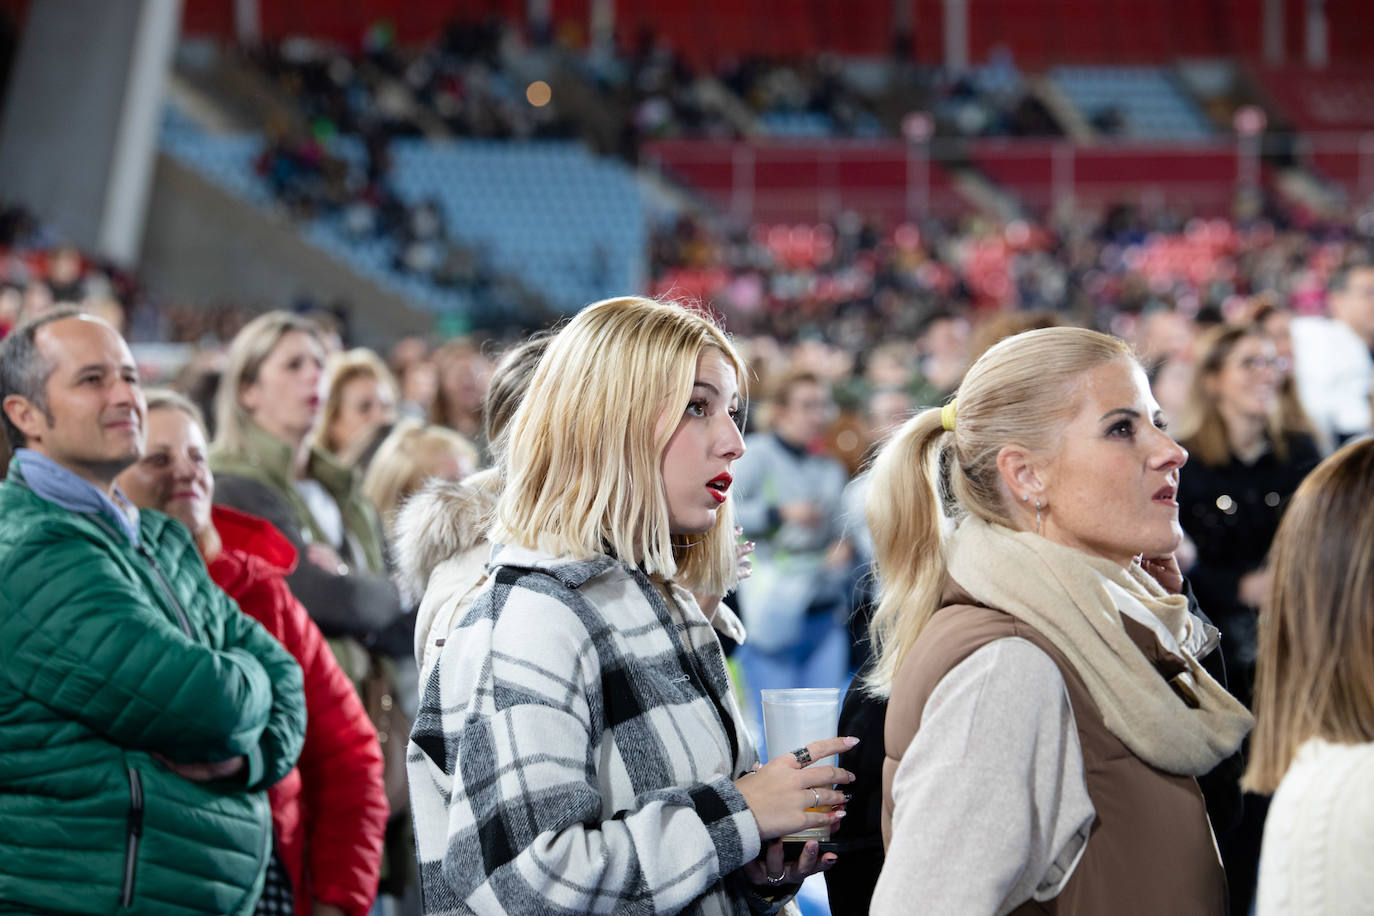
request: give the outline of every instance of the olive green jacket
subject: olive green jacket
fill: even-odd
[[[335,499],[342,516],[346,539],[340,553],[348,567],[342,574],[321,569],[303,557],[310,543],[328,543],[304,498],[296,489],[292,447],[251,423],[245,433],[247,447],[242,453],[229,453],[217,448],[211,451],[210,461],[215,477],[215,501],[266,519],[283,532],[302,553],[302,561],[288,578],[288,585],[327,637],[350,637],[367,643],[404,613],[399,593],[387,573],[386,553],[378,514],[361,492],[356,475],[321,450],[312,450],[307,473]]]
[[[298,522],[301,536],[311,542],[325,542],[325,537],[309,510],[307,503],[294,486],[294,454],[291,446],[250,422],[243,435],[247,446],[242,453],[230,453],[218,448],[211,451],[211,468],[219,482],[223,476],[231,475],[255,481],[268,487],[287,503]],[[323,449],[315,448],[311,453],[306,475],[321,485],[338,503],[343,519],[347,546],[353,564],[363,571],[377,573],[385,572],[385,554],[377,512],[362,495],[358,479],[352,470],[341,465]]]

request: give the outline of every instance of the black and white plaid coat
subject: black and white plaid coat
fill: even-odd
[[[758,759],[741,719],[718,640],[690,594],[675,586],[671,605],[641,570],[606,556],[580,562],[514,547],[496,548],[488,587],[454,628],[425,686],[407,760],[426,914],[770,913],[782,906],[756,895],[737,870],[760,852],[759,828],[733,782]]]

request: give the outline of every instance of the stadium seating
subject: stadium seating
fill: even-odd
[[[1138,140],[1199,140],[1215,135],[1211,125],[1193,102],[1173,81],[1164,67],[1061,66],[1051,69],[1049,76],[1088,119],[1108,109],[1114,109],[1123,118],[1121,136]]]
[[[451,237],[481,254],[495,271],[517,275],[525,286],[555,308],[569,311],[596,299],[644,286],[646,219],[632,171],[621,164],[597,158],[577,142],[433,142],[406,139],[392,145],[392,186],[406,204],[436,201]],[[220,135],[207,132],[171,107],[163,117],[161,149],[227,191],[259,206],[273,205],[269,183],[254,172],[254,159],[263,149],[263,138],[254,134]],[[471,306],[463,294],[393,268],[396,243],[382,239],[353,237],[339,217],[319,217],[304,222],[300,229],[307,240],[387,287],[432,310],[444,311]],[[358,164],[364,154],[361,144],[352,138],[335,138],[328,147],[331,154]]]
[[[771,136],[817,138],[830,136],[834,131],[834,125],[829,116],[818,112],[779,111],[768,111],[759,116],[758,123],[763,132]]]
[[[520,274],[526,285],[556,306],[571,309],[604,296],[643,286],[643,253],[647,239],[646,219],[632,172],[619,162],[597,158],[576,142],[544,142],[520,144],[481,141],[439,143],[409,140],[393,145],[393,177],[397,192],[410,203],[430,198],[438,202],[453,235],[487,254],[496,269]]]

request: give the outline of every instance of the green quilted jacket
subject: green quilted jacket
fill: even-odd
[[[67,511],[32,493],[15,461],[0,488],[0,912],[235,914],[252,912],[271,850],[271,817],[265,789],[291,770],[304,740],[305,712],[300,669],[279,643],[214,585],[186,528],[153,510],[141,512],[139,548],[104,518]],[[249,766],[233,779],[200,784],[180,777],[157,761],[155,754],[182,763],[203,763],[245,755]]]

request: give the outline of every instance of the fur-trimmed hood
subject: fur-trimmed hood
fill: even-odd
[[[403,504],[396,517],[394,553],[401,590],[410,606],[418,605],[415,638],[415,651],[422,684],[436,661],[441,647],[461,615],[485,585],[490,546],[487,535],[500,491],[500,477],[494,468],[467,477],[461,482],[433,480]],[[729,608],[720,602],[707,616],[715,628],[741,644],[745,640],[744,626]]]
[[[499,491],[499,476],[493,468],[469,476],[460,482],[434,479],[408,500],[396,515],[394,553],[402,587],[414,602],[424,593],[432,573],[441,563],[484,543]]]

